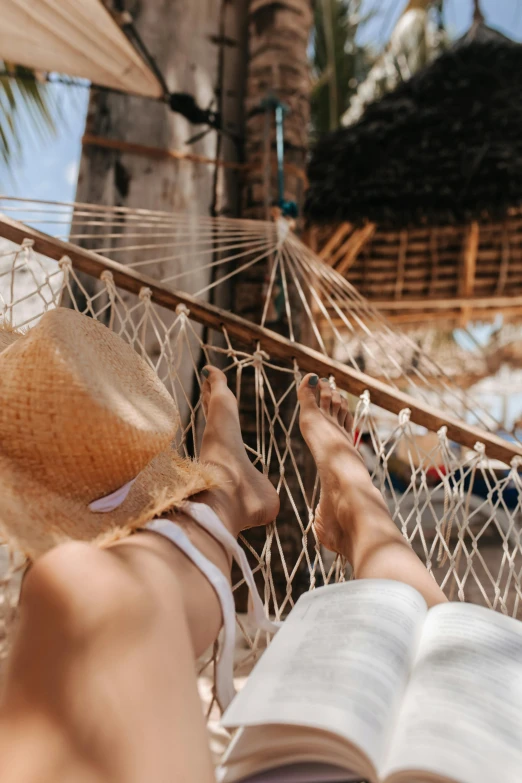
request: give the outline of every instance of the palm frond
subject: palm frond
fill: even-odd
[[[334,130],[339,124],[340,118],[346,110],[359,81],[364,78],[372,62],[368,49],[359,45],[356,39],[357,29],[368,21],[367,16],[361,14],[362,0],[324,0],[315,3],[315,13],[312,52],[313,85],[312,100],[312,122],[314,132],[318,134],[328,130]]]
[[[0,62],[0,166],[6,171],[11,172],[14,164],[19,158],[23,148],[23,139],[32,136],[38,139],[48,139],[55,133],[57,118],[57,104],[48,85],[38,79],[34,72],[27,68]]]

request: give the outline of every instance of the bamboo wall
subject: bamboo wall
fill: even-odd
[[[325,262],[340,271],[360,292],[395,322],[409,324],[438,321],[461,322],[472,320],[492,320],[499,311],[508,320],[522,318],[522,209],[512,209],[503,222],[486,221],[457,226],[414,227],[393,231],[376,227],[355,228],[349,225],[312,227],[308,232],[308,242]]]

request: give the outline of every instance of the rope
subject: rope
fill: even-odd
[[[161,307],[151,293],[153,282],[132,293],[122,285],[122,271],[105,269],[94,293],[81,288],[82,296],[76,299],[79,268],[76,253],[53,261],[31,237],[24,236],[0,257],[0,314],[18,328],[36,322],[46,310],[59,304],[67,293],[73,306],[108,324],[141,354],[155,371],[176,400],[183,423],[176,444],[184,454],[198,453],[200,405],[199,388],[201,359],[224,368],[237,395],[251,394],[252,427],[249,451],[253,462],[272,476],[281,495],[285,526],[275,523],[257,543],[245,543],[258,577],[264,584],[267,610],[280,619],[303,589],[303,572],[306,576],[305,588],[345,578],[344,562],[333,560],[316,542],[313,522],[319,487],[291,441],[300,411],[296,391],[304,369],[298,343],[284,365],[275,363],[277,356],[267,354],[261,341],[242,338],[218,321],[204,334],[186,304],[163,301]],[[446,429],[439,430],[436,443],[420,434],[407,410],[387,415],[365,391],[358,401],[354,424],[356,440],[375,485],[381,489],[398,528],[448,594],[517,616],[522,595],[520,564],[522,558],[519,457],[514,457],[510,472],[490,466],[482,447],[458,452],[448,441]],[[276,261],[266,297],[270,297],[280,268],[285,313],[291,322],[290,279],[296,287],[296,295],[313,304],[326,303],[328,295],[337,297],[345,313],[357,307],[367,326],[366,343],[369,352],[378,350],[371,340],[371,309],[362,312],[355,296],[342,301],[343,290],[348,290],[331,269],[319,277],[322,266],[291,232],[259,221],[259,237],[265,232]],[[185,216],[180,222],[196,244],[211,224],[218,235],[240,221],[199,219]],[[126,210],[125,226],[137,218],[137,224],[156,231],[158,213]],[[196,275],[191,290],[202,284],[203,266],[182,247],[179,251]],[[291,522],[302,542],[295,553],[286,546],[285,534]],[[262,244],[255,252],[247,230],[244,243],[252,258],[265,252]],[[259,637],[248,638],[251,660],[259,653]],[[112,222],[115,212],[100,207],[97,214]],[[243,375],[254,375],[254,385],[243,383]],[[45,224],[56,213],[55,209],[41,218]],[[220,247],[229,258],[229,239]],[[315,314],[310,306],[305,311],[309,318]],[[375,361],[382,361],[383,353],[376,353]],[[331,386],[335,381],[332,365]]]
[[[169,95],[169,90],[162,72],[157,63],[155,58],[152,56],[135,26],[132,15],[126,10],[122,8],[121,12],[115,16],[119,17],[117,20],[123,32],[153,73],[158,81],[163,91],[164,96],[164,100],[168,101]]]

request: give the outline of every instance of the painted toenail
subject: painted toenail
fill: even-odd
[[[202,371],[202,375],[204,378],[208,378],[209,376],[209,370],[206,368],[205,367]]]
[[[313,387],[314,387],[318,384],[319,380],[319,377],[316,375],[312,375],[309,379],[309,385]]]

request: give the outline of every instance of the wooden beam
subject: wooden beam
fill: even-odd
[[[395,299],[401,299],[404,282],[404,276],[408,243],[408,233],[406,229],[402,229],[400,233],[399,248],[398,261],[397,266],[395,288]]]
[[[479,225],[477,221],[473,221],[470,225],[467,232],[464,244],[463,253],[463,273],[459,282],[459,293],[462,298],[471,298],[473,295],[476,269],[476,265],[479,243]]]
[[[510,260],[510,234],[506,220],[502,226],[501,251],[501,260],[496,289],[496,295],[503,295],[508,275]]]
[[[329,262],[329,258],[332,252],[351,230],[352,228],[351,223],[343,222],[333,234],[318,254],[318,257],[325,262]]]
[[[363,227],[354,231],[349,241],[346,246],[344,257],[337,266],[336,271],[343,276],[353,265],[364,246],[374,234],[376,227],[375,223],[368,223]]]
[[[358,245],[360,238],[360,233],[362,229],[356,229],[335,252],[331,257],[329,261],[330,265],[336,268],[336,271],[340,271],[337,265],[340,260],[343,264],[343,259],[352,252],[352,248]],[[357,256],[355,256],[351,265],[355,262]]]
[[[429,248],[431,264],[430,277],[429,296],[433,295],[437,284],[439,271],[439,260],[440,262],[438,247],[438,236],[437,227],[432,227],[429,232]]]
[[[396,414],[407,408],[411,410],[411,421],[435,432],[446,425],[449,438],[469,448],[482,441],[488,456],[509,463],[514,456],[522,456],[522,446],[508,442],[495,435],[468,424],[367,375],[306,346],[296,343],[288,338],[200,300],[189,294],[171,289],[152,279],[96,253],[54,238],[23,224],[5,217],[0,217],[0,236],[20,245],[24,239],[32,239],[34,251],[57,261],[68,255],[75,269],[97,278],[106,270],[111,271],[116,285],[138,296],[143,287],[149,288],[153,302],[172,311],[181,303],[190,309],[191,319],[220,331],[224,326],[229,335],[254,349],[258,345],[274,359],[296,362],[302,372],[313,372],[325,377],[333,376],[339,388],[357,396],[368,390],[375,405]]]
[[[87,133],[81,139],[82,146],[91,146],[158,160],[171,160],[184,161],[243,171],[263,171],[263,164],[254,162],[244,163],[206,157],[189,152],[171,149],[166,149],[129,142],[122,140],[102,137]],[[304,186],[308,187],[308,179],[305,171],[296,165],[285,161],[284,166],[285,171],[295,176],[303,182]],[[277,162],[273,161],[270,166],[273,171],[277,171]]]
[[[440,321],[446,321],[448,325],[460,324],[462,316],[462,311],[438,311],[431,313],[404,313],[386,314],[386,317],[389,322],[399,325],[416,324],[427,327]],[[472,309],[469,313],[469,321],[489,321],[494,319],[496,315],[496,311],[492,309],[488,310],[484,310],[480,309],[476,310]],[[515,308],[508,308],[501,311],[504,318],[522,318],[522,307]]]
[[[460,322],[462,313],[460,309],[447,311],[443,310],[431,312],[410,312],[408,313],[380,311],[389,323],[404,325],[421,325],[429,327],[436,322],[441,321],[446,321],[448,325]],[[472,309],[470,313],[470,319],[477,321],[494,319],[496,312],[494,309]],[[341,329],[347,325],[340,317],[335,316],[331,316],[329,320],[322,318],[320,328],[327,328],[330,322],[336,327]],[[522,305],[517,307],[503,309],[502,314],[505,318],[510,319],[515,318],[520,319],[522,316]]]
[[[463,253],[463,268],[461,278],[459,281],[459,295],[465,298],[472,298],[474,291],[477,256],[478,253],[480,233],[478,221],[473,221],[469,226],[465,238]],[[465,326],[469,320],[470,314],[470,307],[467,305],[462,308],[461,326]]]
[[[477,308],[496,308],[500,310],[504,307],[522,306],[522,296],[510,296],[499,297],[493,296],[491,297],[473,297],[468,299],[460,297],[441,299],[431,299],[428,297],[418,300],[380,300],[372,299],[371,304],[380,310],[396,310],[400,311],[413,310],[421,310],[425,311],[446,309],[450,310],[470,306],[474,309]]]

